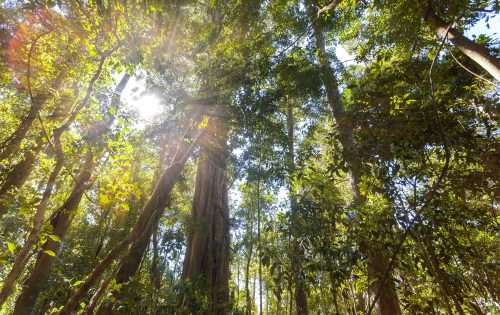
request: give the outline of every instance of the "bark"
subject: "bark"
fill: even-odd
[[[448,280],[448,277],[446,273],[441,267],[438,260],[434,246],[430,235],[426,235],[424,238],[424,242],[429,262],[431,267],[440,287],[447,306],[448,311],[452,313],[449,301],[449,296],[453,300],[457,313],[461,315],[465,315],[465,313],[458,298]]]
[[[131,231],[127,237],[117,245],[103,258],[86,278],[79,288],[71,297],[59,313],[61,315],[66,315],[71,313],[76,307],[81,300],[109,267],[119,256],[128,250],[129,245],[140,240],[142,235],[147,233],[148,227],[152,225],[156,216],[161,216],[166,205],[170,197],[170,194],[188,158],[191,156],[194,149],[202,136],[199,136],[194,143],[189,144],[186,140],[182,142],[172,164],[165,170],[157,184],[152,195],[142,210]]]
[[[37,240],[41,229],[44,222],[46,210],[55,185],[56,180],[64,164],[64,157],[60,137],[60,132],[54,135],[54,146],[56,157],[56,163],[49,177],[41,200],[36,209],[33,226],[25,243],[17,256],[12,268],[10,272],[4,280],[4,285],[0,293],[0,308],[11,293],[16,281],[24,269],[30,257],[30,253],[33,246]]]
[[[293,107],[291,104],[287,104],[287,127],[288,145],[287,152],[289,184],[289,193],[291,213],[291,234],[293,245],[292,262],[295,286],[295,302],[297,315],[308,315],[308,303],[306,290],[304,281],[300,275],[302,269],[304,253],[299,243],[300,234],[299,223],[298,205],[296,193],[292,187],[292,180],[295,173],[294,133],[294,118]]]
[[[40,136],[36,142],[36,144],[33,149],[26,152],[23,159],[10,170],[5,180],[0,188],[0,218],[8,212],[9,208],[12,204],[11,200],[15,194],[12,190],[18,189],[23,186],[31,173],[36,162],[37,162],[39,154],[46,146],[46,144]]]
[[[12,291],[14,285],[29,260],[31,249],[37,240],[44,221],[47,207],[57,178],[64,164],[64,156],[61,141],[61,136],[65,130],[70,126],[67,123],[54,131],[54,149],[56,157],[56,163],[50,175],[44,192],[41,200],[37,207],[34,218],[33,226],[25,243],[17,256],[11,271],[5,279],[3,288],[0,294],[0,306],[3,304]],[[111,102],[111,106],[116,109],[119,105],[120,97],[131,75],[125,74],[115,89],[115,95]],[[101,128],[91,128],[91,131],[95,138],[99,137],[103,133],[109,128],[113,120],[112,116]],[[29,155],[34,158],[36,154]],[[40,142],[40,147],[43,145]]]
[[[38,116],[40,111],[48,100],[54,95],[50,93],[45,92],[40,94],[33,97],[31,106],[26,116],[20,124],[12,134],[1,144],[2,151],[0,153],[0,162],[5,159],[7,159],[17,153],[24,138]],[[54,81],[51,88],[53,90],[57,90],[61,88],[65,72],[61,72],[58,76]]]
[[[433,31],[442,37],[446,36],[449,41],[466,55],[494,77],[496,80],[500,81],[500,59],[490,54],[487,49],[471,40],[454,28],[448,26],[451,25],[438,16],[433,8],[429,5],[425,14],[424,19]]]
[[[95,293],[90,300],[84,311],[85,311],[86,314],[90,315],[94,314],[94,310],[97,305],[98,302],[104,293],[105,293],[106,289],[113,278],[114,274],[110,274],[103,282]]]
[[[378,302],[376,305],[375,310],[378,314],[401,314],[401,310],[394,286],[392,280],[387,280],[385,284],[380,281],[383,277],[389,266],[389,260],[384,251],[380,250],[369,250],[369,259],[368,272],[370,278],[377,279],[371,289],[375,294],[380,291]]]
[[[49,238],[43,246],[40,254],[30,275],[24,284],[23,289],[15,304],[14,315],[20,315],[31,314],[35,305],[36,300],[44,285],[49,276],[51,267],[54,263],[55,257],[49,254],[51,250],[56,256],[60,248],[60,242]],[[93,159],[93,155],[89,149],[85,161],[77,177],[74,188],[70,195],[63,205],[58,209],[50,222],[54,229],[53,234],[63,240],[69,229],[85,190],[89,187],[89,181],[94,163]]]
[[[253,250],[253,241],[250,241],[248,252],[247,261],[246,260],[245,279],[245,287],[246,307],[246,313],[247,315],[251,315],[252,309],[252,304],[250,290],[249,282],[250,280],[250,267]]]
[[[359,157],[359,151],[353,135],[353,128],[351,120],[346,113],[338,87],[338,83],[326,52],[324,36],[321,27],[319,23],[314,23],[316,10],[314,2],[310,2],[308,7],[310,19],[313,24],[313,34],[317,53],[320,65],[321,76],[326,92],[327,100],[329,104],[338,129],[344,157],[348,166],[351,179],[351,187],[355,203],[361,204],[365,202],[366,198],[360,191],[361,175],[361,161]],[[382,315],[397,315],[401,314],[401,310],[399,306],[399,301],[395,290],[393,281],[383,281],[382,278],[378,278],[375,283],[369,290],[376,296],[378,290],[382,290],[380,297],[377,302],[378,313]],[[373,255],[374,251],[367,250],[368,262],[373,274],[382,274],[387,271],[384,269],[375,270],[378,268],[383,268],[385,264],[379,263],[387,260],[387,267],[388,265],[387,257],[384,251],[378,251],[376,256]],[[370,244],[360,244],[364,246]]]
[[[38,160],[40,152],[46,147],[48,139],[44,139],[44,135],[37,138],[35,149],[26,153],[24,159],[11,170],[7,178],[0,188],[0,218],[7,212],[10,204],[8,200],[12,189],[21,187],[28,178],[35,164]],[[80,102],[68,118],[58,129],[62,133],[70,127],[83,107],[85,107],[89,102],[96,82],[100,76],[107,57],[108,56],[104,55],[101,58],[96,71],[89,82],[84,98]],[[103,130],[96,128],[95,133],[100,135]]]
[[[229,224],[228,201],[226,177],[227,154],[227,136],[225,126],[218,119],[203,149],[202,157],[197,169],[196,186],[191,215],[193,227],[189,232],[182,276],[184,280],[193,280],[201,277],[205,280],[208,287],[208,308],[203,310],[203,314],[225,314],[229,311],[228,307],[229,303]],[[181,308],[186,308],[192,298],[188,292],[182,292],[180,296]]]

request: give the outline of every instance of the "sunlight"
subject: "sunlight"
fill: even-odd
[[[137,111],[141,119],[147,120],[147,121],[151,120],[160,113],[160,100],[157,96],[150,94],[145,94],[141,96],[135,101],[132,101],[132,105]]]

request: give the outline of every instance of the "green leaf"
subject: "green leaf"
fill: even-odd
[[[10,242],[7,242],[7,246],[9,251],[12,253],[14,253],[16,248],[16,245]]]
[[[75,282],[71,285],[73,286],[77,286],[83,283],[81,282],[83,281],[79,280]]]
[[[61,240],[58,236],[54,235],[50,235],[49,233],[48,237],[54,241],[59,242],[61,242]]]
[[[53,257],[57,256],[56,255],[56,253],[54,251],[50,250],[46,250],[43,252]]]

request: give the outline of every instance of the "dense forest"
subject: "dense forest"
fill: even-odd
[[[353,315],[446,314],[500,314],[500,309],[499,158],[500,42],[499,1],[493,0],[0,0],[0,314],[340,314]]]

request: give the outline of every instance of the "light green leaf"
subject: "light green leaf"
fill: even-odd
[[[50,250],[46,250],[43,252],[53,257],[57,256],[56,255],[56,253],[54,251]]]
[[[61,240],[58,236],[54,235],[50,235],[49,233],[48,237],[54,241],[59,242],[61,242]]]
[[[9,251],[12,253],[14,253],[15,249],[16,249],[16,245],[10,242],[7,242],[7,246]]]

